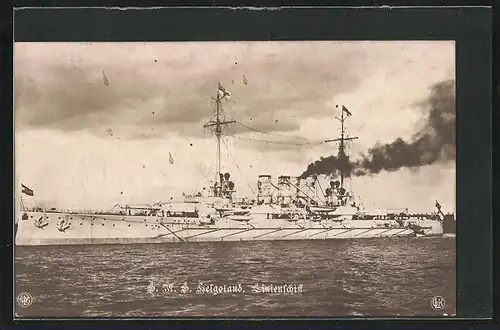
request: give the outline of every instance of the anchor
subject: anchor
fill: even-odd
[[[41,229],[42,229],[49,224],[48,223],[48,222],[43,220],[44,217],[42,216],[41,215],[38,219],[34,220],[34,222],[35,226]]]
[[[63,219],[59,221],[56,226],[57,229],[62,232],[65,232],[66,229],[70,228],[71,224],[64,219]]]

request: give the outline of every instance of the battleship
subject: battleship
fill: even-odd
[[[275,179],[265,173],[257,177],[257,192],[251,197],[237,197],[237,187],[229,172],[222,172],[221,155],[221,140],[225,127],[236,121],[225,116],[223,101],[229,99],[230,93],[219,83],[214,101],[213,117],[203,126],[214,133],[217,143],[217,166],[214,180],[194,194],[182,194],[182,198],[146,205],[116,205],[107,212],[80,212],[64,211],[53,208],[27,208],[22,198],[15,222],[15,242],[16,246],[99,244],[168,243],[271,240],[310,240],[383,238],[417,236],[440,236],[444,234],[444,224],[455,224],[454,214],[444,214],[438,201],[435,202],[436,212],[427,214],[411,214],[407,208],[388,211],[368,211],[346,184],[349,174],[341,167],[335,170],[339,177],[313,175],[305,178],[282,175]],[[347,117],[352,115],[346,107],[342,106],[337,117],[341,125],[340,137],[323,142],[338,143],[338,158],[346,157],[346,143],[357,138],[347,136],[345,126]],[[23,184],[21,193],[35,198],[32,190]]]

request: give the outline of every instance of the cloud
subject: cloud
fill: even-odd
[[[233,93],[234,102],[225,104],[226,111],[232,116],[263,130],[276,131],[294,131],[299,130],[304,112],[319,117],[328,116],[331,110],[325,107],[325,99],[330,99],[341,93],[353,92],[363,79],[376,72],[383,65],[401,57],[401,45],[388,43],[380,47],[374,43],[302,42],[208,43],[148,43],[144,44],[124,43],[64,43],[44,44],[24,43],[15,45],[15,116],[18,129],[49,128],[65,131],[86,130],[93,132],[104,126],[114,129],[134,125],[141,136],[152,134],[151,130],[200,137],[200,128],[213,112],[210,96],[215,95],[218,81]],[[103,81],[103,71],[108,81],[107,87]]]

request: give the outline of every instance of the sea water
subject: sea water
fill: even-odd
[[[15,313],[20,317],[50,316],[65,317],[138,317],[213,316],[226,317],[249,316],[437,316],[454,314],[456,305],[455,274],[455,238],[449,237],[417,238],[403,237],[347,240],[275,241],[114,245],[15,247],[15,294],[28,293],[33,298],[29,306],[21,307],[16,303]],[[440,304],[432,304],[438,296]]]

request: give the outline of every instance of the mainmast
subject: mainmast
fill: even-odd
[[[338,155],[340,166],[339,170],[340,174],[340,187],[344,189],[344,180],[346,168],[348,160],[345,150],[345,143],[348,141],[358,139],[358,137],[346,137],[345,127],[344,123],[347,117],[352,116],[352,114],[343,104],[341,107],[341,118],[334,117],[341,122],[341,137],[324,141],[327,142],[339,142]],[[336,109],[340,106],[336,105]]]
[[[223,133],[223,128],[227,125],[236,121],[234,120],[226,120],[224,112],[221,104],[222,100],[226,98],[229,100],[230,94],[219,82],[218,86],[218,90],[216,98],[212,97],[216,103],[215,112],[215,116],[207,123],[202,127],[211,129],[215,134],[217,140],[216,163],[217,170],[216,177],[216,183],[215,196],[221,197],[222,189],[223,176],[221,172],[221,152],[220,143],[221,137]]]

